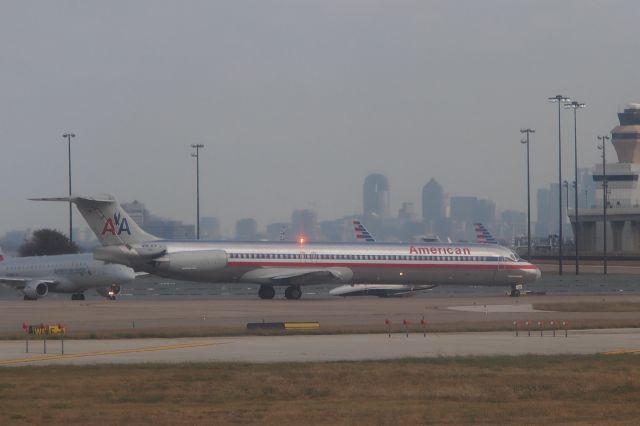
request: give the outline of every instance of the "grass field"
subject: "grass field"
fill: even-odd
[[[0,424],[178,424],[249,424],[274,425],[329,424],[333,425],[478,424],[637,424],[640,417],[640,357],[632,355],[616,356],[540,356],[407,360],[376,362],[301,363],[297,364],[206,364],[0,368]]]

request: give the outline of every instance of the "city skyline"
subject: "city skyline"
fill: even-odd
[[[415,204],[403,201],[398,209],[391,209],[387,202],[393,189],[384,175],[377,173],[365,177],[361,195],[362,202],[361,211],[345,216],[330,218],[319,218],[314,209],[293,209],[287,217],[280,218],[278,222],[266,223],[258,216],[233,219],[228,225],[232,232],[221,232],[221,222],[218,217],[202,216],[204,239],[234,239],[245,241],[262,239],[275,240],[281,239],[294,240],[303,235],[307,240],[349,241],[354,239],[351,220],[355,218],[362,219],[369,227],[377,227],[379,235],[398,242],[401,234],[408,240],[421,236],[438,236],[444,239],[468,239],[471,231],[470,225],[480,222],[491,228],[494,233],[505,242],[512,241],[514,237],[522,237],[527,215],[522,210],[500,209],[493,200],[458,194],[449,194],[433,176],[423,187],[421,200],[422,214],[418,213]],[[144,201],[137,200],[122,202],[122,206],[134,220],[148,232],[161,238],[195,239],[195,223],[189,222],[184,223],[171,217],[159,216],[147,209]],[[551,184],[546,188],[539,188],[534,199],[539,211],[549,212],[555,209],[553,202],[558,196],[548,196],[558,190],[556,184]],[[533,222],[537,230],[532,234],[536,238],[544,238],[555,232],[553,219],[548,215]],[[82,222],[73,231],[81,236],[80,241],[92,243],[96,238]],[[413,226],[409,229],[397,230],[398,223],[413,223],[420,226]],[[572,237],[564,204],[565,224],[568,240]],[[592,179],[588,169],[579,169],[580,175],[585,180]],[[382,192],[371,191],[371,181],[377,186],[381,184]],[[595,201],[593,182],[589,192],[591,199]],[[386,211],[384,215],[371,211],[372,207]],[[573,197],[567,197],[571,209]],[[504,226],[512,227],[505,232]],[[442,214],[434,215],[439,209]],[[435,196],[432,188],[437,188]]]
[[[4,58],[0,73],[2,144],[0,179],[3,183],[1,234],[13,229],[49,227],[64,230],[69,220],[64,206],[46,207],[25,201],[28,197],[65,195],[67,182],[66,152],[61,135],[72,131],[73,191],[79,194],[111,193],[123,201],[143,198],[150,209],[160,215],[191,224],[195,217],[195,170],[190,144],[207,144],[201,155],[201,215],[219,217],[227,234],[233,226],[233,218],[259,216],[260,227],[283,219],[294,209],[314,209],[320,218],[343,217],[360,211],[362,177],[376,172],[385,174],[394,189],[389,202],[393,215],[404,201],[420,206],[420,189],[432,175],[451,193],[493,200],[503,209],[524,210],[525,159],[519,131],[523,126],[537,129],[531,140],[531,188],[547,187],[557,174],[557,118],[546,98],[560,92],[588,105],[578,116],[579,167],[591,167],[599,160],[596,137],[616,125],[616,113],[638,98],[629,89],[640,59],[629,53],[635,51],[634,17],[640,5],[632,1],[581,1],[520,3],[492,0],[484,2],[365,2],[350,0],[297,3],[276,0],[241,4],[230,1],[182,4],[167,1],[99,4],[7,4],[0,19]],[[573,131],[569,114],[563,110],[564,176],[571,176]]]

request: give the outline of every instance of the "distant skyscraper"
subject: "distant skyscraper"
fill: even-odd
[[[365,178],[363,189],[363,212],[364,216],[372,216],[380,218],[387,218],[389,215],[389,184],[387,178],[381,174],[371,174]]]
[[[400,211],[399,209],[398,218],[409,221],[416,221],[418,217],[414,203],[410,202],[403,202]]]
[[[122,207],[136,223],[146,231],[158,237],[169,239],[190,239],[195,238],[195,225],[183,224],[182,222],[163,218],[152,215],[146,208],[144,203],[136,200],[130,203],[123,203]]]
[[[450,216],[452,220],[459,222],[471,223],[481,221],[480,218],[476,218],[476,210],[478,206],[478,201],[477,197],[471,196],[455,196],[450,198]]]
[[[266,236],[267,240],[272,241],[278,241],[282,240],[285,241],[292,241],[295,235],[291,235],[291,224],[287,223],[276,222],[267,225],[266,232]]]
[[[441,219],[445,216],[445,196],[443,188],[433,177],[423,188],[422,193],[422,216],[425,221],[430,220],[437,221]]]
[[[595,205],[595,185],[593,179],[593,170],[590,168],[578,168],[578,174],[579,204],[580,208],[589,208]],[[573,209],[573,201],[574,200],[570,199],[570,205]]]
[[[471,196],[458,196],[454,197],[451,197],[450,206],[451,213],[450,216],[452,220],[459,222],[468,224],[476,222],[480,222],[484,224],[490,224],[495,222],[496,212],[495,202],[491,200],[481,199]]]
[[[245,218],[239,219],[236,223],[236,234],[235,239],[241,241],[254,241],[258,238],[257,231],[257,224],[254,218]]]
[[[484,224],[491,224],[495,222],[496,216],[496,206],[494,200],[482,199],[478,199],[477,204],[476,210],[474,215],[475,219],[474,220],[480,222]]]
[[[220,223],[218,219],[214,217],[201,217],[200,229],[201,237],[208,239],[212,239],[216,240],[221,238]]]
[[[550,213],[552,212],[551,207],[551,191],[547,188],[541,188],[537,190],[537,217],[534,234],[538,237],[546,237],[554,232],[551,232],[551,222],[550,224],[551,217]]]

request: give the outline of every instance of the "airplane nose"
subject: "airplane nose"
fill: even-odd
[[[534,266],[535,265],[530,265],[533,266],[533,269],[528,269],[527,272],[527,277],[529,278],[529,282],[534,282],[541,278],[541,272],[539,268]]]

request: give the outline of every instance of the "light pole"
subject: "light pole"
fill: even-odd
[[[191,154],[191,156],[196,158],[196,214],[197,218],[196,223],[196,236],[199,241],[200,236],[199,232],[200,222],[199,191],[199,149],[204,148],[204,144],[191,144],[191,148],[195,148],[196,152]]]
[[[71,132],[67,132],[62,135],[63,138],[67,140],[68,146],[68,190],[69,198],[71,198],[72,191],[71,170],[71,138],[75,138],[77,136]],[[71,244],[73,242],[72,223],[72,203],[73,202],[69,201],[69,240]]]
[[[530,215],[531,211],[530,194],[530,148],[529,150],[530,134],[535,132],[533,128],[520,129],[520,133],[526,133],[526,139],[521,140],[521,144],[526,144],[527,153],[526,151],[527,165],[527,259],[530,263],[531,259],[531,222]]]
[[[569,203],[569,182],[566,180],[564,180],[563,183],[564,189],[565,187],[566,205],[566,209],[568,213]]]
[[[579,236],[579,219],[578,196],[577,184],[578,180],[578,170],[577,147],[577,110],[586,107],[586,104],[575,101],[565,104],[565,108],[569,109],[573,109],[574,121],[574,172],[576,188],[574,194],[574,205],[575,217],[574,221],[575,225],[574,230],[575,256],[575,272],[577,276],[579,273],[579,250],[578,246]]]
[[[608,184],[606,176],[606,141],[610,139],[609,136],[599,136],[596,138],[602,142],[598,147],[598,149],[602,150],[602,156],[603,160],[602,164],[603,172],[602,176],[603,192],[603,269],[604,275],[607,275],[607,211],[608,199],[607,201]]]
[[[558,104],[558,175],[559,207],[558,212],[559,234],[559,253],[558,257],[559,269],[559,275],[563,275],[563,232],[562,227],[563,223],[562,210],[562,161],[561,138],[561,107],[562,103],[571,101],[571,99],[562,95],[555,95],[557,96],[547,98],[550,102]]]

